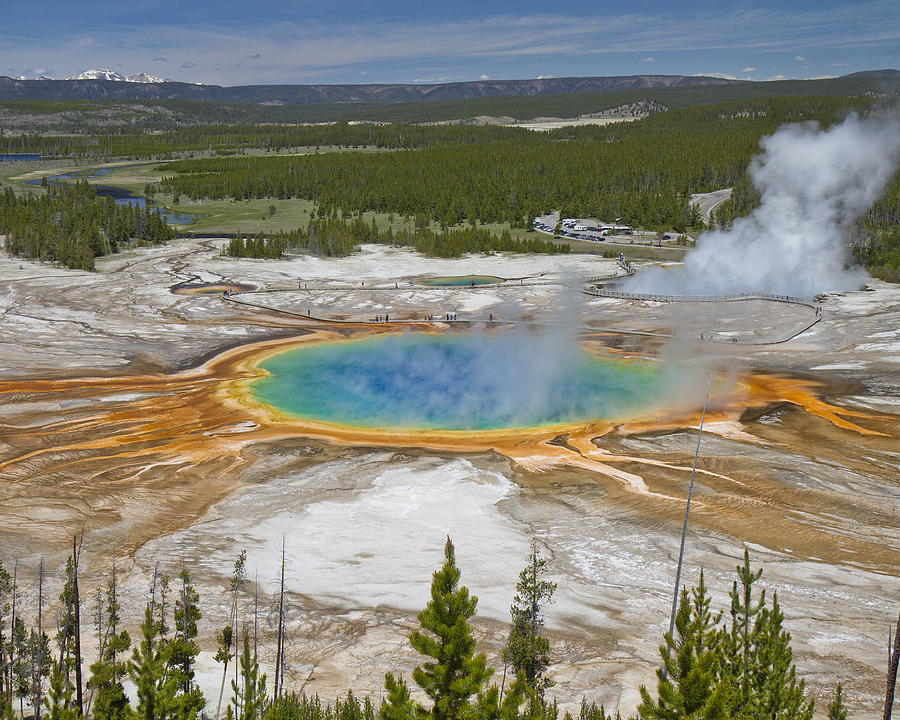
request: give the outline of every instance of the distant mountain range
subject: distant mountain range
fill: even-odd
[[[114,71],[107,69],[91,69],[65,79],[67,80],[104,80],[116,82],[143,83],[164,83],[173,81],[142,72],[126,75],[122,75]]]
[[[123,75],[112,70],[99,68],[85,71],[76,75],[65,78],[65,80],[105,80],[114,82],[147,83],[159,83],[174,82],[167,79],[141,72],[127,75]],[[18,82],[32,79],[42,81],[55,81],[53,77],[46,75],[41,75],[35,78],[28,78],[24,75],[17,78]]]
[[[227,87],[170,81],[143,74],[123,76],[108,70],[92,70],[65,80],[23,80],[0,76],[0,100],[29,99],[63,100],[72,99],[171,99],[250,103],[289,104],[336,102],[388,102],[426,100],[451,100],[495,96],[563,94],[612,90],[666,87],[692,87],[729,84],[733,81],[710,77],[647,75],[612,77],[547,78],[524,80],[494,80],[433,84],[297,85],[254,85]]]
[[[587,93],[620,90],[652,88],[679,88],[749,84],[757,83],[713,77],[673,75],[640,75],[609,77],[579,77],[514,80],[490,80],[434,84],[294,85],[252,85],[227,87],[170,81],[143,73],[124,76],[109,70],[95,69],[64,80],[42,79],[26,80],[0,76],[0,100],[65,100],[69,99],[196,100],[237,103],[286,104],[348,103],[359,102],[412,102],[422,100],[459,100],[484,97]],[[849,74],[850,78],[895,77],[900,74],[896,69]]]

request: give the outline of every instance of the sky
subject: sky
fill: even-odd
[[[0,75],[63,78],[91,68],[108,68],[123,74],[144,72],[174,80],[224,85],[342,83],[422,83],[547,77],[631,75],[635,74],[708,75],[757,80],[838,76],[862,70],[900,68],[900,0],[764,0],[769,4],[704,0],[671,0],[665,3],[635,0],[613,4],[604,0],[458,0],[308,1],[167,0],[142,2],[86,0],[0,0],[4,28],[0,36]]]

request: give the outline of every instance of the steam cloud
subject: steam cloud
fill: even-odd
[[[810,297],[821,291],[855,289],[866,279],[862,269],[844,270],[847,259],[846,227],[877,200],[896,169],[900,153],[900,119],[895,115],[874,114],[862,120],[854,114],[841,123],[823,131],[814,123],[785,125],[760,141],[764,152],[753,160],[749,172],[761,196],[761,205],[748,216],[735,220],[731,230],[704,233],[695,249],[686,255],[683,268],[670,272],[658,267],[637,275],[623,288],[635,292],[678,294],[729,294],[745,292],[762,292]]]

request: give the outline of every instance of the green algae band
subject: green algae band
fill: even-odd
[[[599,359],[572,342],[558,337],[535,338],[524,332],[513,331],[490,334],[400,334],[301,346],[271,356],[259,365],[270,374],[254,383],[253,391],[258,400],[300,418],[351,427],[418,430],[493,430],[548,426],[633,416],[649,409],[662,387],[661,370],[653,363]]]

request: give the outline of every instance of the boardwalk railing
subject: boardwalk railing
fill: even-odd
[[[810,299],[786,295],[762,293],[747,293],[716,295],[680,295],[636,293],[608,290],[597,287],[585,287],[584,292],[596,296],[623,299],[663,302],[724,302],[746,300],[766,300],[804,305],[813,309],[819,309]]]

